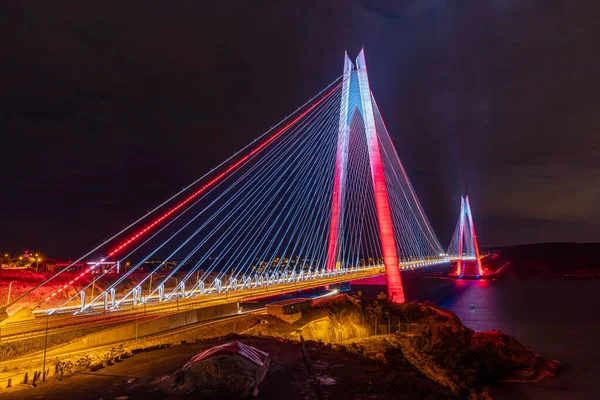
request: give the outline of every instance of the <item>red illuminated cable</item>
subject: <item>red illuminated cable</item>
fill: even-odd
[[[106,258],[112,257],[157,225],[214,185],[243,164],[295,124],[325,100],[339,88],[345,80],[344,79],[318,101],[281,129],[264,142],[258,146],[246,155],[208,182],[195,192],[173,208],[168,211],[125,241],[109,253]],[[95,266],[89,267],[72,281],[56,291],[51,295],[43,301],[47,301],[66,288],[75,281],[82,277],[93,269]]]
[[[321,99],[276,133],[260,145],[253,149],[250,153],[243,157],[214,178],[172,209],[167,212],[116,248],[110,253],[109,253],[107,257],[111,257],[149,230],[161,222],[179,209],[186,205],[192,200],[220,181],[231,172],[232,172],[242,165],[249,159],[273,141],[320,104],[332,94],[341,84],[341,83],[335,87]]]

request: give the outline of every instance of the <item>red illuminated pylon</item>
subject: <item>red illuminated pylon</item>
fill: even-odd
[[[330,271],[335,269],[339,253],[339,235],[343,212],[343,201],[345,192],[349,137],[350,131],[348,118],[350,105],[350,92],[356,85],[360,95],[360,108],[364,122],[368,149],[368,153],[373,183],[376,212],[388,287],[388,296],[392,302],[404,303],[404,296],[390,207],[378,137],[365,58],[363,48],[356,60],[356,68],[357,80],[345,79],[342,89],[342,95],[338,136],[336,162],[332,200],[332,208],[328,243],[327,270]],[[352,73],[353,66],[346,53],[344,67],[344,77],[349,77]]]
[[[461,205],[459,217],[456,228],[449,247],[448,252],[449,256],[457,261],[456,275],[461,276],[463,272],[462,270],[463,260],[466,248],[467,257],[476,261],[479,276],[483,276],[482,264],[472,215],[468,195],[464,199],[461,195]]]
[[[470,224],[471,237],[473,242],[478,269],[479,276],[483,276],[482,264],[476,235],[472,216],[471,211],[468,194],[465,199],[467,213]]]

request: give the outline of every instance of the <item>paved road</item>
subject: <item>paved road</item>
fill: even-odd
[[[13,382],[21,381],[25,370],[42,370],[43,350],[20,358],[6,361],[0,361],[0,371],[7,371],[5,372],[0,372],[0,395],[3,393],[1,389],[5,387],[9,378],[13,378]],[[171,330],[154,334],[139,338],[138,340],[160,340],[160,338],[183,333],[224,321],[243,318],[250,314],[262,314],[266,312],[264,308],[240,315],[230,315],[215,318],[209,321],[200,322]],[[55,360],[58,356],[58,359],[63,360],[73,357],[84,357],[88,354],[98,352],[107,351],[117,345],[115,343],[68,352],[68,345],[62,346],[57,346],[47,351],[47,360]],[[137,346],[137,340],[122,341],[118,344]]]

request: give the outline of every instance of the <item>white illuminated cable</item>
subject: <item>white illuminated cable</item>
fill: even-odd
[[[444,252],[441,245],[431,226],[431,224],[418,199],[406,172],[390,137],[386,126],[377,106],[374,96],[371,95],[373,105],[376,112],[379,116],[379,119],[395,156],[397,162],[395,163],[400,169],[405,178],[404,181],[406,182],[415,204],[418,209],[420,214],[422,217],[431,237],[434,240],[435,246],[438,252]]]
[[[284,177],[282,176],[278,176],[278,179],[282,179]],[[311,129],[314,129],[314,127],[311,127]],[[277,186],[276,184],[275,186]]]
[[[282,240],[272,254],[269,263],[273,263],[276,254],[281,253],[282,255],[274,268],[277,271],[281,270],[283,259],[287,258],[288,260],[282,273],[287,274],[291,261],[296,253],[296,248],[300,242],[303,246],[306,241],[305,234],[308,230],[311,223],[316,220],[315,212],[319,209],[313,205],[319,201],[319,193],[324,199],[323,193],[327,193],[328,189],[323,183],[330,181],[328,178],[330,174],[327,170],[327,164],[332,164],[330,160],[334,159],[335,155],[327,154],[323,156],[319,154],[316,158],[315,169],[320,172],[314,175],[308,182],[314,182],[307,187],[302,197],[302,203],[298,206],[293,218],[294,223],[290,223],[282,236]],[[330,141],[319,147],[336,151],[333,145],[338,141],[336,136],[331,135]],[[330,128],[335,127],[334,123],[335,119],[330,119],[327,126],[321,130],[325,132],[330,132]],[[283,237],[289,237],[285,249],[281,250],[283,243]],[[319,232],[317,228],[313,226],[313,233]],[[313,180],[315,176],[319,177],[317,181]],[[291,251],[289,249],[291,242],[293,247]],[[294,272],[297,266],[294,265]],[[298,210],[302,210],[301,215]],[[301,249],[300,254],[304,253]],[[281,223],[285,224],[285,220]]]
[[[225,182],[231,176],[227,176],[221,181],[216,185],[215,185],[202,196],[196,200],[193,204],[181,213],[176,216],[175,219],[180,217],[203,198],[205,197],[219,186]],[[120,283],[126,277],[138,268],[142,263],[141,261],[133,268],[125,274],[127,276],[122,277],[116,284]],[[257,152],[251,159],[256,157],[260,154],[266,149],[261,149],[261,151]],[[100,298],[103,293],[96,297],[96,300]],[[117,285],[113,284],[108,290]],[[170,220],[169,224],[175,221],[174,220]],[[166,228],[166,225],[160,230]],[[136,250],[142,246],[140,245]],[[265,148],[269,148],[267,145]],[[146,241],[142,245],[148,242]],[[94,300],[93,302],[89,304],[93,304]],[[102,276],[106,274],[100,275]],[[154,237],[155,235],[151,236]],[[65,303],[64,302],[63,307]]]
[[[271,243],[265,249],[273,248],[273,241],[280,233],[281,229],[286,222],[287,217],[291,214],[294,207],[289,205],[290,201],[294,203],[298,201],[299,196],[297,196],[304,187],[296,182],[300,178],[303,171],[309,171],[313,166],[314,162],[309,159],[307,162],[297,162],[294,169],[299,169],[296,167],[300,166],[300,172],[290,183],[289,179],[284,186],[273,185],[280,190],[278,190],[272,195],[278,198],[277,204],[275,206],[271,205],[269,213],[266,217],[262,216],[263,224],[258,227],[257,231],[261,231],[264,227],[271,219],[276,211],[280,207],[279,205],[285,199],[284,209],[292,209],[285,214],[278,215],[275,221],[273,221],[268,231],[262,235],[264,239],[271,235],[272,237]],[[274,226],[278,226],[278,231],[273,235],[270,234]],[[239,264],[245,264],[248,262],[240,259]],[[222,271],[222,275],[227,272],[227,265]],[[252,247],[256,242],[251,240],[250,247]],[[279,217],[284,216],[284,220],[279,222]],[[290,188],[293,188],[292,194],[288,194]],[[277,251],[277,246],[275,246],[273,251]],[[283,188],[283,193],[281,193],[281,188]],[[313,154],[312,159],[316,158]],[[261,247],[259,244],[257,248]]]
[[[166,282],[184,263],[185,262],[181,262],[175,269],[171,271],[167,277],[163,280],[162,284],[165,284]],[[211,220],[217,215],[213,214],[211,217]],[[151,293],[155,293],[157,289],[156,288],[154,292]],[[160,283],[157,287],[161,286],[161,284]],[[239,182],[239,180],[235,182]],[[177,288],[173,289],[176,290]],[[223,209],[223,207],[220,208]],[[227,204],[229,204],[228,202]],[[247,186],[247,183],[246,184]],[[189,257],[188,258],[189,260]]]
[[[188,280],[187,279],[189,276],[189,274],[193,273],[193,269],[192,271],[190,271],[184,280]],[[208,270],[204,273],[207,274],[211,272]],[[205,278],[205,276],[202,277]],[[221,257],[216,257],[219,258]],[[196,268],[195,266],[194,269]]]
[[[316,175],[321,175],[321,178],[327,174],[323,171],[320,171],[319,165],[326,164],[327,156],[315,156],[313,161],[308,161],[308,163],[316,166],[316,170],[321,172],[318,174],[313,174],[313,178]],[[273,249],[271,256],[266,258],[269,259],[268,265],[272,265],[277,253],[281,252],[280,249],[283,239],[290,229],[286,229],[286,231],[283,235],[279,245]],[[329,128],[334,127],[334,123],[338,116],[338,109],[333,109],[334,113],[333,118],[329,118],[327,125],[322,131],[326,132],[330,132]],[[337,137],[330,137],[329,143],[325,143],[325,146],[321,145],[318,147],[326,148],[324,149],[331,148],[333,143],[337,142]],[[279,271],[284,256],[278,258],[279,260],[278,264],[274,269]],[[314,194],[310,190],[309,195],[304,193],[304,205],[307,199]],[[292,227],[297,227],[301,223],[294,223],[293,225],[289,225],[288,228]],[[297,213],[296,213],[293,218],[296,222],[298,219]],[[287,253],[287,249],[282,251],[282,255]],[[305,209],[303,215],[306,215],[308,209]],[[305,219],[300,218],[300,222]],[[284,220],[282,224],[286,223]],[[333,151],[335,151],[334,147]]]
[[[296,114],[301,109],[312,103],[315,99],[319,97],[337,82],[343,75],[338,77],[325,88],[318,93],[301,106],[296,112],[289,115],[258,137],[253,140],[233,155],[229,157],[211,170],[160,204],[156,207],[133,222],[115,234],[105,241],[71,263],[70,265],[34,287],[15,299],[9,304],[6,305],[7,308],[13,305],[25,297],[54,279],[61,274],[80,262],[84,259],[139,223],[198,183],[211,174],[216,169],[220,168],[230,161],[235,158],[237,153],[241,151],[245,151],[267,135],[287,121],[292,116]],[[95,266],[90,269],[95,269]]]

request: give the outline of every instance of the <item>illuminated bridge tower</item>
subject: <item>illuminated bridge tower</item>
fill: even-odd
[[[457,266],[456,275],[460,277],[464,274],[464,265],[469,262],[476,263],[477,269],[477,276],[483,276],[482,264],[470,206],[468,196],[464,197],[461,196],[461,203],[460,212],[457,224],[448,249],[448,255],[451,260],[457,261]]]
[[[344,200],[347,178],[348,151],[350,138],[350,129],[355,111],[360,114],[364,123],[370,168],[374,191],[375,206],[384,264],[385,265],[389,298],[395,302],[404,302],[404,295],[399,266],[399,261],[386,183],[378,133],[375,118],[375,112],[372,100],[366,63],[363,48],[356,60],[356,69],[346,54],[345,59],[339,125],[330,226],[328,240],[326,269],[330,271],[336,269],[341,238],[339,234],[343,220],[344,206]]]

